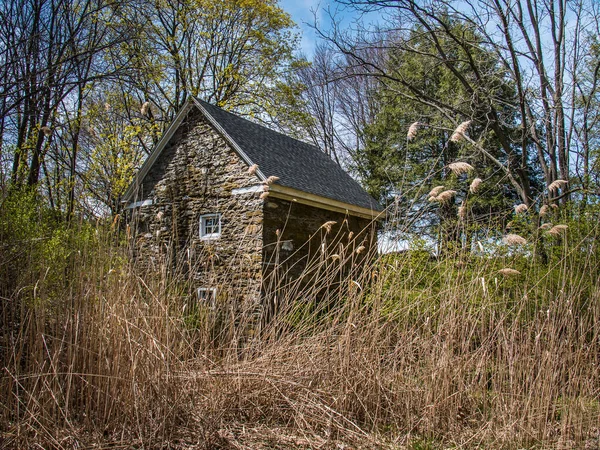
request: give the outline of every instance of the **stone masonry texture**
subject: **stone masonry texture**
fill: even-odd
[[[368,254],[375,241],[375,228],[371,220],[319,208],[292,201],[270,198],[264,203],[263,253],[265,285],[279,284],[286,285],[290,280],[299,279],[303,276],[310,280],[307,267],[323,267],[331,263],[336,264],[340,261],[351,261],[354,265],[362,263],[363,257],[349,256],[355,254],[357,247],[364,246],[363,256]],[[279,275],[272,273],[276,269]]]
[[[197,109],[193,108],[185,119],[144,178],[134,201],[152,200],[152,204],[134,208],[130,222],[135,241],[136,259],[139,265],[150,270],[175,270],[189,278],[192,290],[200,287],[217,289],[217,298],[235,298],[242,302],[256,305],[259,298],[276,278],[274,268],[287,279],[299,278],[311,262],[318,262],[340,253],[351,252],[361,244],[368,248],[375,241],[374,230],[369,219],[364,219],[270,196],[264,200],[260,198],[262,192],[235,193],[234,190],[255,187],[263,188],[258,176],[248,174],[248,166],[217,131],[211,126]],[[200,217],[205,214],[221,213],[221,236],[208,240],[200,238]],[[329,232],[322,225],[331,221]]]
[[[152,200],[153,204],[136,208],[132,222],[135,226],[138,254],[136,259],[149,268],[167,260],[171,270],[182,270],[189,275],[195,287],[216,288],[218,293],[235,292],[250,300],[259,296],[262,274],[262,235],[263,217],[260,193],[234,195],[233,190],[258,185],[261,181],[254,175],[249,175],[247,165],[228,144],[206,121],[197,109],[192,109],[144,179],[136,200]],[[221,213],[221,235],[218,239],[204,240],[200,238],[200,216],[214,213]]]

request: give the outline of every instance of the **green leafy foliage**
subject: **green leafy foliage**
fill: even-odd
[[[470,92],[457,82],[454,73],[435,58],[426,56],[433,53],[435,44],[442,46],[449,57],[457,62],[452,67],[463,76],[473,80],[477,76],[463,60],[467,57],[459,44],[441,36],[435,43],[418,27],[410,33],[403,45],[410,45],[410,51],[395,48],[393,38],[390,46],[387,71],[393,79],[383,83],[376,97],[381,108],[374,122],[365,129],[367,146],[358,155],[358,169],[370,192],[377,198],[385,201],[401,191],[404,202],[409,203],[415,197],[426,194],[433,186],[443,185],[448,189],[465,188],[466,178],[453,176],[447,165],[458,160],[467,162],[476,167],[477,176],[487,181],[482,194],[471,207],[473,212],[480,214],[507,208],[507,201],[515,194],[501,182],[501,175],[487,159],[468,143],[449,141],[457,124],[468,119],[476,120],[469,132],[478,135],[484,131],[476,125],[479,119],[484,122],[488,97],[500,104],[514,98],[514,89],[506,82],[493,54],[476,45],[480,40],[467,25],[447,19],[448,24],[473,47],[485,78],[478,81],[482,92]],[[482,145],[499,159],[498,144],[491,133],[484,133]],[[419,122],[416,135],[406,138],[410,125]],[[418,98],[414,97],[414,88],[423,94]],[[444,109],[435,106],[439,104],[450,105]]]
[[[97,228],[91,224],[84,223],[77,226],[60,220],[56,213],[41,202],[35,193],[30,190],[14,191],[2,201],[2,212],[0,216],[0,245],[2,246],[3,260],[0,266],[0,287],[2,294],[8,298],[15,296],[32,302],[61,300],[61,295],[74,280],[82,253],[94,253],[98,250],[105,237],[100,235]]]

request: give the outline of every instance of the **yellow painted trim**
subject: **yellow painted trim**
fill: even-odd
[[[295,189],[275,184],[269,185],[269,196],[285,200],[292,201],[340,213],[347,214],[369,219],[384,220],[384,213],[379,211],[374,210],[331,199],[320,196]]]

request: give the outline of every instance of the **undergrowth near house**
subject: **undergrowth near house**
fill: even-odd
[[[455,248],[438,257],[422,249],[373,257],[365,270],[340,271],[341,263],[351,264],[357,250],[348,243],[348,250],[323,259],[311,266],[313,281],[309,286],[277,286],[277,309],[266,318],[260,308],[240,310],[234,291],[205,306],[194,301],[184,273],[172,273],[165,260],[159,272],[145,273],[129,260],[131,240],[118,218],[106,223],[58,223],[31,199],[4,200],[0,220],[0,285],[1,307],[0,358],[0,446],[4,448],[219,448],[379,448],[402,449],[472,448],[596,448],[600,447],[600,262],[598,210],[589,209],[554,234],[523,225],[519,231],[526,242],[502,244],[499,237],[480,242],[476,249]]]

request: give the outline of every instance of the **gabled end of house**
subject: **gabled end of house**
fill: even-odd
[[[197,291],[208,298],[218,298],[225,291],[243,292],[248,300],[260,297],[268,279],[303,279],[305,269],[316,259],[327,259],[330,253],[350,252],[375,246],[377,222],[383,215],[381,206],[347,173],[316,147],[289,137],[197,99],[189,99],[137,174],[125,195],[129,225],[135,240],[136,258],[140,264],[158,269],[166,263],[171,267],[185,270]],[[351,260],[356,266],[368,251],[360,250]]]
[[[140,190],[144,179],[193,108],[197,109],[202,115],[227,142],[249,168],[255,166],[258,181],[262,183],[275,177],[276,181],[270,184],[270,195],[344,213],[345,212],[367,218],[381,218],[382,207],[348,174],[337,164],[315,146],[274,131],[203,101],[192,97],[186,102],[136,175],[123,198],[127,206],[137,205],[145,200],[140,200]]]

